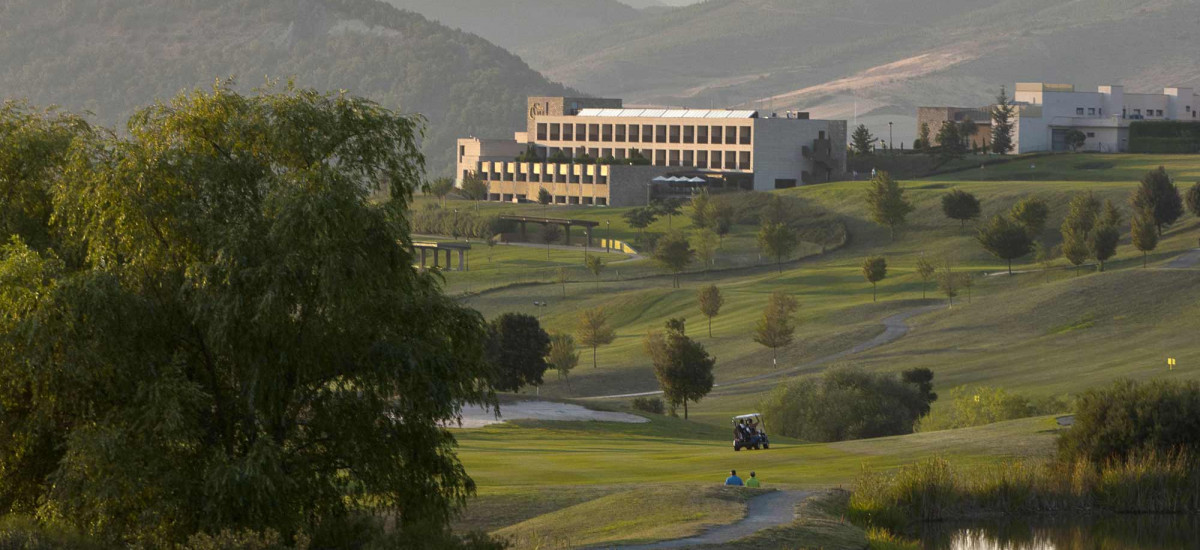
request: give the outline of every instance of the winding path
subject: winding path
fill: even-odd
[[[816,367],[896,341],[906,335],[910,328],[907,323],[909,318],[940,308],[940,305],[931,305],[913,309],[884,318],[882,324],[885,328],[884,332],[872,339],[858,344],[848,349],[779,371],[731,381],[721,384],[714,384],[713,388],[727,388],[787,376]],[[656,391],[585,397],[577,399],[590,400],[617,399],[662,395],[662,390]]]
[[[602,547],[623,550],[655,550],[677,548],[685,548],[713,544],[722,544],[741,539],[767,529],[790,524],[796,519],[795,509],[797,505],[813,493],[806,491],[781,490],[757,497],[749,501],[746,517],[733,524],[712,528],[699,535],[682,539],[678,539],[643,545]]]
[[[1195,249],[1178,256],[1165,266],[1167,269],[1191,269],[1200,266],[1200,249]]]

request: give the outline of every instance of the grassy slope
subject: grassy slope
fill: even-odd
[[[677,484],[652,484],[609,495],[549,513],[497,531],[496,535],[514,540],[518,546],[552,545],[558,547],[573,547],[607,543],[634,544],[642,542],[683,538],[697,534],[710,526],[729,524],[745,516],[746,500],[766,491],[742,490],[715,485]],[[605,518],[599,523],[596,518]]]
[[[985,217],[1003,211],[1024,196],[1035,194],[1050,202],[1055,212],[1044,237],[1051,245],[1071,194],[1088,189],[1128,210],[1125,199],[1142,172],[1163,163],[1183,185],[1200,176],[1200,157],[1085,156],[1039,158],[1036,167],[1011,165],[904,184],[918,209],[896,242],[864,218],[861,200],[864,184],[848,182],[784,191],[814,205],[840,213],[853,238],[846,249],[790,265],[781,276],[767,269],[688,276],[682,289],[671,290],[665,278],[602,284],[599,293],[580,284],[567,299],[553,299],[543,319],[550,326],[569,327],[578,308],[604,305],[611,310],[619,341],[600,350],[600,369],[583,363],[574,375],[573,393],[614,392],[656,387],[640,348],[641,334],[673,316],[689,317],[689,330],[719,358],[717,381],[771,371],[769,352],[750,342],[751,328],[769,292],[782,289],[797,296],[803,306],[797,344],[781,354],[781,366],[839,351],[878,333],[881,318],[925,303],[911,266],[919,254],[952,254],[960,267],[978,274],[971,301],[914,318],[911,334],[895,343],[846,360],[873,369],[891,371],[918,366],[934,368],[940,393],[962,384],[985,383],[1032,394],[1075,393],[1118,377],[1196,377],[1186,366],[1200,361],[1191,320],[1200,312],[1200,279],[1195,272],[1155,268],[1194,245],[1199,223],[1190,215],[1168,232],[1146,271],[1126,239],[1107,273],[1057,268],[1050,273],[982,277],[1004,267],[940,214],[939,197],[951,187],[961,187],[983,197]],[[988,462],[1015,455],[1044,455],[1052,447],[1052,419],[1031,419],[977,428],[835,444],[807,444],[779,439],[770,452],[731,454],[727,432],[729,414],[751,410],[776,381],[718,391],[691,409],[696,423],[661,417],[646,425],[579,424],[527,422],[459,432],[464,463],[480,484],[483,503],[472,522],[486,523],[499,502],[514,502],[546,491],[564,506],[586,499],[577,493],[608,494],[638,483],[716,483],[730,467],[757,470],[768,485],[834,486],[847,483],[862,468],[889,468],[937,453],[963,463]],[[554,287],[531,286],[487,293],[471,301],[489,316],[549,294]],[[727,304],[709,340],[694,304],[695,288],[714,281],[727,292]],[[875,305],[857,267],[862,256],[884,253],[891,264],[889,278],[880,285],[881,301]],[[987,181],[995,177],[1022,180],[1030,169],[1052,181]],[[1169,354],[1186,367],[1168,374],[1162,360]],[[556,382],[542,389],[547,395],[572,393]],[[618,217],[620,210],[587,210],[597,217]],[[523,519],[547,512],[545,506],[516,515]],[[1083,164],[1113,167],[1100,170],[1079,168]],[[1017,269],[1036,269],[1022,262]]]
[[[527,286],[489,293],[470,301],[489,317],[508,310],[532,309],[532,301],[550,301],[544,319],[548,325],[570,330],[579,309],[602,306],[610,310],[618,341],[598,350],[599,369],[584,364],[575,372],[571,391],[555,381],[542,389],[551,395],[568,396],[643,390],[657,386],[641,349],[641,336],[673,317],[687,317],[690,331],[718,358],[717,382],[773,371],[769,352],[749,338],[769,293],[780,289],[797,297],[802,306],[796,344],[780,352],[780,366],[791,366],[845,349],[880,332],[880,319],[925,303],[913,266],[918,256],[952,254],[961,267],[979,274],[1002,270],[1004,266],[977,246],[971,229],[961,230],[940,214],[940,198],[950,187],[960,187],[983,197],[985,217],[1004,211],[1024,196],[1036,195],[1049,201],[1054,212],[1043,239],[1054,245],[1066,203],[1075,192],[1090,190],[1113,201],[1128,214],[1126,199],[1136,177],[1149,167],[1164,164],[1184,182],[1200,174],[1200,162],[1194,157],[1166,157],[1078,155],[1038,159],[1036,169],[1056,181],[966,181],[972,173],[904,184],[918,209],[894,243],[885,230],[866,220],[862,204],[864,182],[848,182],[794,189],[784,192],[816,207],[839,213],[849,228],[852,242],[846,249],[793,264],[780,276],[768,268],[688,276],[681,289],[671,289],[666,278],[602,283],[598,291],[591,283],[570,285],[565,300],[557,287]],[[1069,277],[1064,270],[1051,275],[1058,280],[1046,285],[1043,276],[977,277],[970,305],[914,319],[917,329],[903,342],[853,359],[883,370],[925,365],[943,373],[938,389],[980,381],[1011,386],[1066,391],[1095,358],[1105,358],[1110,366],[1086,380],[1096,383],[1132,371],[1131,357],[1157,357],[1162,345],[1188,337],[1184,327],[1156,309],[1156,303],[1171,301],[1182,315],[1196,302],[1186,275],[1157,270],[1139,271],[1140,254],[1125,242],[1108,274]],[[1091,327],[1097,341],[1109,335],[1147,332],[1144,346],[1122,344],[1122,353],[1108,358],[1105,345],[1074,349],[1080,334],[1053,330],[1090,316],[1104,316],[1102,305],[1132,308],[1106,332]],[[754,406],[758,394],[742,388],[735,394],[711,398],[694,409],[702,418],[718,421],[725,413]],[[716,282],[726,294],[726,306],[713,323],[714,338],[708,338],[704,319],[694,307],[697,287]],[[1169,232],[1152,260],[1158,262],[1193,246],[1196,220],[1189,216]],[[875,304],[858,268],[862,257],[881,253],[889,259],[889,277],[879,285],[881,301]],[[1022,369],[1008,368],[1003,350],[1028,343]],[[620,209],[574,210],[600,220],[619,218]],[[1058,377],[1059,386],[1045,385],[1061,362],[1076,366]],[[1114,163],[1112,170],[1078,170],[1074,166],[1085,163]],[[745,254],[752,229],[739,226],[740,251]],[[991,171],[1019,172],[1029,166],[988,167]],[[1102,181],[1067,181],[1083,175]],[[1017,269],[1037,269],[1020,261]],[[1022,373],[1037,373],[1037,377],[1024,379]],[[955,349],[940,356],[934,350]],[[674,225],[687,227],[680,216]]]

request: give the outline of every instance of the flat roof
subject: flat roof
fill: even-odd
[[[749,110],[679,109],[606,109],[586,108],[580,110],[576,116],[583,117],[641,118],[693,118],[716,119],[747,119],[758,118],[758,111]]]

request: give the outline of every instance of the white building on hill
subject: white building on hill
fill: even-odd
[[[1126,93],[1122,86],[1100,86],[1096,92],[1076,91],[1073,85],[1037,83],[1017,83],[1013,99],[1018,108],[1014,128],[1015,153],[1070,150],[1065,141],[1068,130],[1076,129],[1084,133],[1087,138],[1083,150],[1106,152],[1124,152],[1128,150],[1130,124],[1142,120],[1199,120],[1200,99],[1191,88],[1167,88],[1160,94],[1144,94]]]

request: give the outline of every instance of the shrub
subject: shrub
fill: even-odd
[[[663,400],[657,397],[638,397],[633,399],[631,406],[636,410],[648,413],[661,415],[665,413],[665,406]]]
[[[918,431],[931,431],[979,426],[999,422],[1042,415],[1061,413],[1071,410],[1071,404],[1066,397],[1054,397],[1034,399],[999,388],[984,386],[961,387],[951,390],[951,404],[949,410],[924,417],[919,422]]]
[[[1200,382],[1156,381],[1144,384],[1122,379],[1103,389],[1092,390],[1083,394],[1077,402],[1074,426],[1059,439],[1059,456],[1068,461],[1080,459],[1098,463],[1113,460],[1123,460],[1129,457],[1150,452],[1167,453],[1183,451],[1200,457],[1200,397]]]
[[[893,374],[869,373],[857,368],[844,367],[829,370],[819,377],[808,377],[778,386],[768,397],[762,407],[774,430],[781,435],[812,441],[835,441],[911,433],[916,421],[928,407],[927,397],[916,384],[905,383]]]

